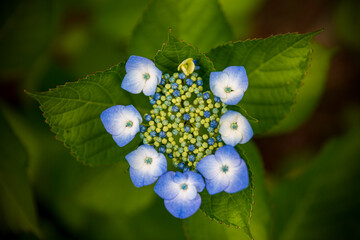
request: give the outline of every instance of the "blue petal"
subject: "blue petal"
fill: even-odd
[[[135,150],[126,155],[125,158],[128,162],[130,166],[131,167],[139,170],[143,168],[144,166],[144,160],[146,157],[145,152],[140,148],[144,145],[141,146]]]
[[[170,200],[166,200],[164,201],[166,209],[171,213],[174,217],[182,219],[190,217],[192,215],[197,212],[197,211],[200,207],[201,203],[201,198],[199,194],[194,198],[196,199],[189,200],[178,197],[174,199]]]
[[[153,183],[158,179],[158,176],[153,176],[148,173],[145,171],[135,169],[131,167],[130,168],[130,177],[132,181],[136,187],[140,187],[152,184]]]
[[[167,170],[167,162],[165,156],[162,154],[157,153],[156,156],[157,157],[152,156],[153,160],[151,164],[149,165],[147,165],[145,164],[144,168],[147,169],[147,170],[151,175],[159,177],[160,176],[164,174]]]
[[[247,167],[245,162],[243,160],[241,164],[238,168],[237,168],[233,170],[233,174],[230,175],[232,175],[230,178],[230,183],[229,185],[224,191],[228,193],[235,193],[244,189],[248,187],[249,183],[249,179]]]
[[[126,63],[125,68],[126,72],[135,71],[141,68],[148,66],[155,66],[155,64],[150,60],[146,58],[139,56],[132,55],[128,60]]]
[[[126,107],[125,105],[124,112],[127,116],[131,116],[132,118],[136,118],[135,117],[139,119],[139,125],[142,121],[142,119],[141,115],[137,109],[132,105],[127,105]]]
[[[145,84],[143,90],[144,95],[149,96],[151,96],[155,94],[158,82],[157,78],[153,77],[150,77],[152,78],[148,80]]]
[[[229,179],[226,174],[219,174],[218,176],[213,179],[205,179],[206,183],[206,187],[209,194],[212,195],[216,194],[225,190],[229,185]]]
[[[251,126],[248,120],[243,116],[242,117],[242,131],[241,129],[242,134],[242,138],[240,142],[240,144],[243,144],[248,142],[253,136],[253,131]]]
[[[226,84],[223,79],[227,79],[227,77],[225,73],[221,72],[211,72],[210,77],[210,88],[214,95],[219,97],[222,98],[226,96],[225,92],[224,92],[223,88]],[[219,87],[219,86],[223,86],[223,87]]]
[[[175,175],[176,174],[172,171],[170,171],[162,175],[155,185],[154,190],[161,198],[169,200],[174,199],[179,194],[180,190],[180,189],[179,185],[173,182],[173,178]]]
[[[201,174],[206,178],[208,179],[212,179],[216,177],[219,174],[221,165],[219,163],[215,158],[215,155],[208,155],[202,159],[197,163],[196,167]]]
[[[157,171],[154,171],[154,175],[155,174],[159,176],[160,176],[166,172],[167,170],[167,161],[165,156],[163,155],[165,154],[160,154],[160,159],[158,159],[157,167]]]
[[[158,84],[160,84],[162,76],[162,71],[160,70],[155,66],[153,70],[155,71],[155,75],[157,76],[158,80]]]
[[[188,177],[189,176],[180,172],[176,172],[173,178],[173,181],[176,183],[180,184],[186,182],[187,182]]]
[[[233,146],[235,146],[239,143],[240,139],[237,135],[233,134],[233,135],[226,136],[222,136],[222,140],[223,140],[225,144]]]
[[[125,107],[121,105],[118,105],[111,107],[102,112],[100,117],[101,117],[102,122],[107,132],[108,132],[113,135],[119,135],[121,132],[119,126],[119,121],[121,120],[122,114],[123,111]]]
[[[236,111],[232,110],[230,110],[226,111],[221,117],[220,120],[220,124],[222,124],[224,122],[232,121],[240,114]]]
[[[224,103],[228,105],[235,105],[243,98],[244,92],[240,90],[235,90],[235,91],[229,94],[227,94],[227,99],[225,100],[222,99],[223,103]]]
[[[132,71],[126,74],[122,82],[121,87],[125,90],[131,93],[136,94],[140,93],[143,89],[145,84],[145,80],[143,78],[141,73],[140,72]]]
[[[139,132],[139,125],[135,125],[132,127],[136,129],[134,129],[135,134],[132,133],[134,132],[124,132],[120,135],[114,135],[112,136],[115,141],[116,142],[118,146],[122,147],[128,144],[128,143],[132,141],[136,135],[137,132]]]
[[[201,175],[197,173],[190,171],[188,171],[183,174],[188,176],[188,182],[196,187],[197,192],[202,192],[205,187],[205,184],[203,179]]]
[[[216,160],[220,163],[230,165],[231,169],[233,167],[239,166],[241,162],[241,159],[238,153],[235,149],[235,148],[229,145],[225,145],[216,150],[215,155]]]
[[[143,90],[144,95],[149,96],[151,96],[155,94],[157,86],[160,83],[162,75],[162,73],[155,65],[149,69],[148,70],[148,71],[150,75],[150,79],[148,79],[145,83]]]
[[[247,90],[248,86],[248,80],[245,68],[242,66],[231,66],[229,67],[225,68],[223,72],[228,74],[231,81],[235,83],[236,85],[235,84],[236,89],[239,89],[243,91],[241,92],[245,92]]]

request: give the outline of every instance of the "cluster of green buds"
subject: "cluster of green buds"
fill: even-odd
[[[196,164],[204,157],[213,153],[224,144],[219,133],[219,126],[220,116],[227,111],[226,105],[220,101],[220,98],[215,96],[209,91],[204,91],[203,82],[202,77],[195,71],[190,72],[185,70],[181,72],[176,72],[171,75],[167,73],[162,75],[161,81],[156,89],[156,93],[148,98],[153,108],[150,112],[143,115],[146,123],[140,126],[140,136],[144,144],[153,145],[160,153],[164,153],[172,162],[174,166],[184,171],[192,170],[196,172]],[[185,64],[189,65],[194,61],[191,59],[187,59],[179,66],[179,70]]]

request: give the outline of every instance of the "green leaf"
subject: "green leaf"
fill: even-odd
[[[201,210],[205,212],[210,218],[227,225],[232,225],[243,230],[246,235],[252,238],[252,235],[250,229],[250,221],[252,214],[254,203],[254,185],[253,164],[253,160],[248,157],[247,152],[247,146],[250,146],[251,143],[238,147],[236,147],[238,152],[245,161],[248,167],[250,182],[249,187],[239,192],[232,194],[222,192],[214,195],[210,195],[206,190],[201,193],[202,201]]]
[[[0,126],[1,130],[0,139],[1,141],[0,152],[0,214],[1,230],[9,230],[16,232],[22,231],[27,232],[31,232],[39,236],[40,232],[38,226],[35,206],[31,189],[27,177],[27,155],[19,140],[12,130],[11,127],[2,111],[0,111]]]
[[[86,164],[94,165],[111,163],[125,160],[124,156],[132,150],[134,150],[141,141],[138,135],[126,146],[121,148],[116,144],[111,135],[106,132],[100,119],[100,114],[106,109],[115,105],[128,105],[132,104],[142,115],[150,109],[150,105],[147,97],[142,94],[134,95],[126,91],[121,88],[121,82],[125,74],[124,64],[120,64],[103,72],[99,72],[89,76],[76,82],[69,83],[46,92],[36,93],[27,93],[38,101],[46,119],[46,122],[50,125],[58,140],[63,141],[67,147],[71,148],[72,154],[80,161]]]
[[[270,204],[268,195],[263,176],[263,169],[261,157],[255,145],[249,142],[242,147],[246,153],[247,158],[252,165],[252,170],[254,182],[254,188],[253,195],[255,204],[253,206],[250,225],[250,229],[254,239],[261,240],[268,239],[270,231]],[[182,222],[183,223],[185,234],[189,239],[194,240],[207,239],[205,240],[220,239],[228,240],[235,239],[249,239],[249,236],[246,231],[242,231],[238,229],[224,226],[224,224],[219,224],[214,221],[210,221],[209,217],[200,212]],[[229,211],[234,211],[238,212],[242,209],[229,209]],[[240,208],[242,204],[237,207]],[[222,210],[226,212],[226,209]]]
[[[295,129],[308,120],[309,118],[316,108],[321,97],[325,86],[330,66],[330,62],[331,58],[335,52],[334,49],[328,49],[317,43],[312,44],[313,51],[311,63],[311,66],[303,82],[305,84],[299,89],[299,93],[296,99],[296,103],[293,108],[291,112],[287,115],[285,119],[279,123],[280,124],[271,129],[269,133],[274,134],[289,132]]]
[[[198,61],[197,64],[201,68],[197,71],[204,80],[204,88],[207,89],[209,88],[208,80],[211,72],[214,71],[214,67],[212,63],[207,56],[201,53],[195,48],[191,45],[188,44],[183,41],[177,40],[170,29],[169,31],[167,44],[166,42],[156,55],[154,60],[157,67],[165,73],[171,73],[176,72],[179,65],[182,61],[188,58],[192,58]]]
[[[231,29],[224,16],[217,1],[215,0],[197,0],[196,2],[189,0],[175,1],[177,0],[153,0],[148,6],[139,22],[134,30],[131,41],[130,50],[131,54],[139,55],[151,58],[161,46],[161,43],[166,41],[168,28],[172,28],[178,37],[193,44],[203,51],[207,51],[214,46],[225,42],[231,40],[232,36]]]
[[[247,72],[249,83],[248,89],[245,93],[243,98],[238,105],[247,110],[250,115],[259,120],[259,124],[252,124],[255,134],[261,134],[267,132],[286,116],[294,103],[296,95],[309,64],[310,50],[310,41],[318,32],[304,34],[291,34],[279,35],[265,39],[249,40],[226,44],[218,47],[210,51],[208,55],[213,62],[217,71],[221,71],[229,66],[244,66]]]
[[[273,197],[275,218],[274,233],[273,239],[277,239],[281,240],[290,239],[296,240],[301,239],[358,239],[360,236],[358,215],[360,214],[359,205],[360,197],[359,176],[360,166],[359,137],[360,129],[358,124],[360,119],[358,116],[354,121],[354,125],[345,136],[329,141],[321,151],[307,170],[295,178],[284,179],[274,189]]]

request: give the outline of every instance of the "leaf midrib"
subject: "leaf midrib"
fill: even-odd
[[[64,101],[68,101],[81,102],[81,103],[97,105],[109,107],[110,106],[114,106],[110,103],[105,103],[90,101],[89,100],[77,99],[70,98],[58,97],[49,95],[45,95],[40,93],[38,96],[35,97],[42,98],[40,97],[51,99],[56,99]]]

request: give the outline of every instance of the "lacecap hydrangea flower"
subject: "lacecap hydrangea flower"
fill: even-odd
[[[155,183],[154,192],[163,199],[166,209],[174,216],[178,218],[187,218],[196,212],[201,206],[201,197],[199,193],[206,188],[209,194],[216,194],[220,192],[235,193],[248,187],[249,179],[247,167],[245,162],[234,148],[238,144],[244,144],[252,138],[253,132],[248,120],[238,112],[228,109],[228,105],[236,105],[242,98],[248,86],[248,80],[244,67],[238,66],[231,66],[220,72],[212,72],[209,79],[204,79],[196,71],[201,67],[191,58],[185,59],[178,67],[178,72],[170,74],[161,72],[151,60],[137,56],[131,56],[125,66],[126,74],[122,83],[122,88],[133,94],[144,94],[149,97],[149,101],[152,106],[152,110],[142,116],[132,105],[124,106],[118,105],[105,110],[101,115],[101,119],[107,132],[111,134],[116,143],[121,147],[131,142],[134,137],[139,134],[143,144],[131,152],[125,157],[130,166],[129,170],[131,179],[137,188]],[[204,91],[204,81],[209,81],[211,91]],[[168,171],[168,163],[175,167],[176,171]]]

